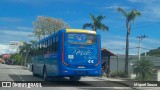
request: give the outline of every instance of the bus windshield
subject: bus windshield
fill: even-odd
[[[67,42],[73,44],[95,44],[96,40],[96,35],[92,34],[78,33],[68,33],[67,36]]]

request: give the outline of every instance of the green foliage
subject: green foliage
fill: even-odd
[[[113,77],[124,77],[125,73],[122,71],[114,71],[112,72],[111,72],[110,76]]]
[[[137,16],[141,16],[141,13],[135,9],[134,9],[132,11],[129,12],[126,12],[127,11],[121,8],[117,8],[117,11],[121,13],[126,17],[126,23],[128,23],[128,25],[131,25],[129,24],[131,21],[134,21]],[[128,26],[127,27],[128,27]],[[130,27],[130,26],[129,26]]]
[[[15,62],[13,64],[21,65],[22,60],[22,56],[19,54],[12,54],[10,58],[11,59]]]
[[[136,79],[138,80],[145,81],[152,80],[152,76],[153,76],[156,69],[153,63],[149,60],[141,59],[143,60],[138,60],[133,66],[134,70],[133,68],[134,74],[135,72],[137,76]]]
[[[30,45],[30,43],[24,42],[23,46],[21,46],[19,53],[19,55],[23,56],[22,57],[22,61],[23,59],[22,64],[24,64],[26,67],[26,64],[29,60],[29,55],[30,47],[32,43],[35,43],[33,42],[32,41]]]
[[[160,46],[159,48],[151,50],[148,52],[147,51],[147,55],[151,56],[155,56],[160,57]],[[144,55],[144,54],[145,53],[141,54]]]
[[[133,23],[136,17],[141,15],[140,11],[139,13],[136,9],[134,9],[131,11],[127,12],[123,9],[121,8],[117,8],[117,11],[123,14],[126,19],[126,30],[127,28],[126,32],[127,30],[126,39],[126,45],[125,56],[126,54],[125,59],[125,77],[128,77],[128,60],[129,58],[128,59],[129,49],[129,39],[131,31],[131,21],[133,21]]]
[[[65,22],[63,20],[49,17],[39,16],[38,16],[36,21],[33,22],[34,30],[33,34],[29,36],[33,36],[39,39],[40,41],[40,39],[46,37],[44,36],[50,35],[55,32],[61,29],[69,28],[69,25]]]
[[[96,17],[94,15],[90,14],[90,17],[92,21],[92,23],[87,23],[83,25],[83,29],[88,28],[86,27],[90,27],[90,28],[94,30],[92,31],[97,31],[97,29],[104,30],[102,31],[110,29],[107,27],[109,26],[104,25],[102,22],[102,20],[106,17],[101,15],[100,15]]]
[[[12,64],[22,65],[26,65],[27,62],[29,62],[29,53],[31,44],[27,43],[28,42],[23,42],[23,45],[21,46],[20,47],[19,53],[12,54],[10,58],[11,59],[15,62]],[[32,43],[32,42],[31,41],[31,43]]]

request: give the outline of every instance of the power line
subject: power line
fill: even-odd
[[[116,48],[114,49],[108,49],[111,50],[125,50],[127,48]],[[157,48],[145,48],[141,47],[141,49],[148,50],[152,50]],[[140,47],[130,47],[132,48],[128,48],[131,49],[136,49]]]

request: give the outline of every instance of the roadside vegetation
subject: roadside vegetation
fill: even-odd
[[[160,57],[160,46],[159,48],[151,50],[149,52],[145,52],[147,53],[147,56],[155,56]],[[145,55],[145,53],[141,54],[144,55]]]
[[[110,77],[114,77],[113,78],[117,77],[124,78],[125,74],[125,72],[121,71],[114,71],[110,73]]]
[[[46,37],[47,36],[52,34],[61,29],[70,28],[70,26],[64,21],[60,19],[50,17],[38,16],[37,18],[33,23],[34,30],[32,34],[28,36],[35,38],[31,42],[27,43],[26,41],[21,47],[20,45],[19,53],[16,53],[11,56],[10,59],[14,60],[14,64],[22,65],[26,66],[26,65],[30,60],[30,54],[29,56],[30,47],[32,44],[41,39]],[[117,8],[117,11],[122,14],[125,18],[126,26],[126,42],[125,59],[125,72],[120,71],[112,72],[110,74],[111,77],[128,77],[128,71],[129,47],[130,36],[131,32],[131,28],[132,22],[134,22],[137,17],[141,15],[141,13],[135,9],[132,10],[127,12],[127,11],[121,8]],[[136,79],[139,80],[151,80],[152,77],[154,72],[155,72],[155,67],[152,62],[144,59],[143,59],[136,62],[133,67],[134,67],[134,74],[135,72],[137,76]],[[102,22],[106,17],[102,15],[96,16],[92,14],[89,15],[92,22],[88,23],[86,23],[83,25],[83,29],[90,28],[94,31],[100,30],[104,31],[105,30],[109,31],[109,27],[103,23]],[[152,55],[160,56],[159,54],[160,48],[159,48],[154,52],[152,51],[148,52]]]
[[[33,34],[29,35],[32,37],[35,37],[37,41],[38,40],[39,40],[46,37],[46,36],[51,35],[51,34],[56,32],[57,31],[61,29],[70,28],[70,27],[67,23],[60,19],[48,17],[40,16],[39,15],[35,21],[33,21],[33,25],[34,29]]]
[[[134,69],[133,70],[136,75],[136,79],[135,77],[136,80],[144,81],[148,81],[152,80],[153,77],[156,70],[156,68],[152,62],[150,61],[152,60],[148,60],[142,59],[143,60],[138,60],[133,66]]]
[[[106,18],[104,17],[106,16],[100,15],[96,17],[94,15],[90,14],[90,17],[92,21],[91,23],[87,23],[83,25],[83,29],[86,29],[87,27],[92,29],[93,31],[97,31],[97,29],[100,30],[104,30],[102,31],[107,30],[108,32],[109,28],[109,27],[102,23],[102,20]]]
[[[141,13],[135,9],[133,9],[133,10],[128,12],[125,10],[121,8],[117,8],[117,11],[121,13],[122,13],[122,15],[126,18],[125,22],[126,20],[126,43],[125,58],[125,77],[128,77],[128,64],[129,56],[128,58],[129,54],[129,40],[131,32],[131,22],[134,22],[136,18],[136,17],[141,15]]]
[[[30,46],[35,43],[39,40],[45,38],[47,36],[52,34],[61,29],[70,28],[70,27],[67,23],[60,19],[48,17],[40,16],[39,15],[35,21],[33,21],[34,32],[33,30],[33,33],[30,35],[28,36],[33,38],[34,39],[29,42],[23,42],[23,45],[21,46],[19,46],[19,52],[11,55],[10,60],[14,61],[13,62],[13,64],[21,65],[26,66],[27,66],[27,63],[30,62],[30,56],[29,54],[30,50]]]

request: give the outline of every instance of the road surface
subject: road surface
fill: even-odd
[[[104,80],[97,77],[98,78],[90,77],[82,77],[80,81],[78,82],[60,82],[50,81],[46,82],[48,86],[44,87],[29,88],[25,88],[11,87],[13,88],[7,87],[0,87],[0,90],[31,90],[63,90],[61,89],[66,90],[117,90],[121,89],[122,90],[127,89],[125,90],[132,89],[134,88],[127,87],[124,85],[119,83],[113,82],[105,82]],[[0,64],[0,81],[20,81],[24,82],[31,81],[45,81],[41,78],[43,77],[36,77],[32,76],[32,72],[29,71],[29,70],[24,67],[16,65],[12,65]],[[65,79],[66,81],[68,80],[66,79]],[[118,87],[115,87],[116,86]]]

